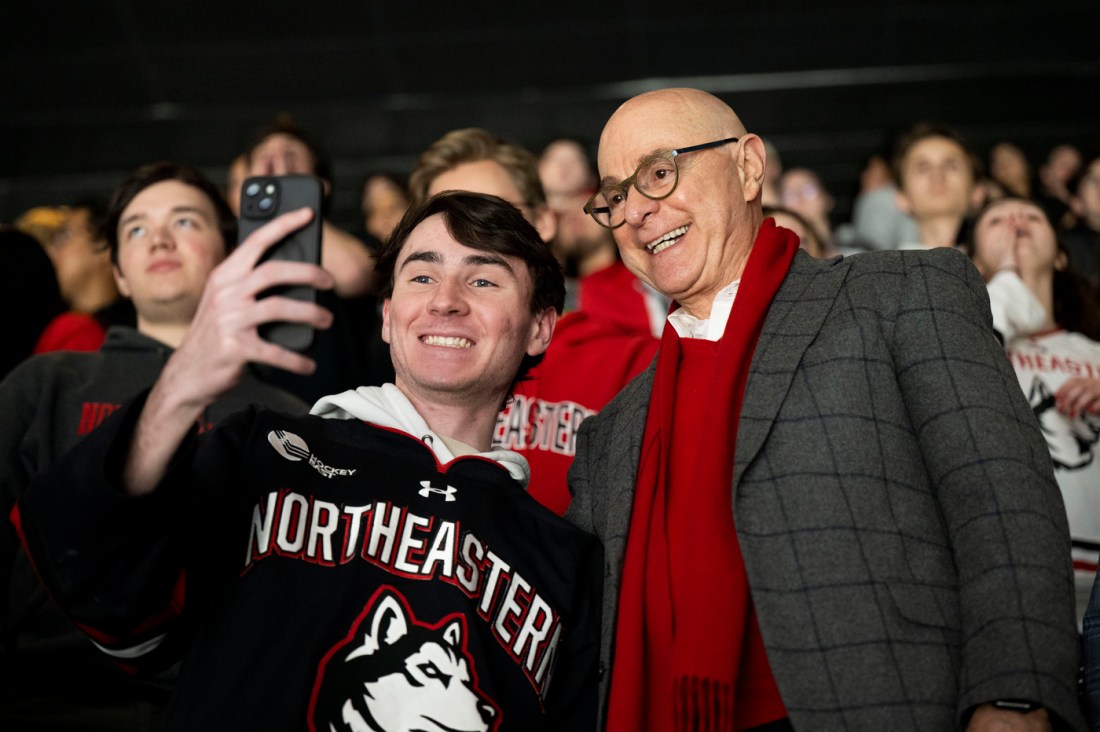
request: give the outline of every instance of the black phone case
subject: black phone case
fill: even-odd
[[[319,265],[321,248],[321,213],[322,185],[318,178],[306,175],[289,175],[285,176],[259,176],[246,179],[242,185],[239,242],[243,240],[253,232],[280,214],[306,207],[315,211],[311,222],[269,248],[260,262],[272,259],[307,262]],[[259,334],[265,339],[296,351],[304,351],[311,346],[314,336],[314,328],[304,324],[284,322],[273,322],[260,325]],[[305,286],[282,286],[263,292],[261,296],[277,295],[312,302],[316,300],[316,289]]]

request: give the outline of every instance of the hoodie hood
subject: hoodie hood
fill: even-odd
[[[440,435],[432,430],[403,393],[394,384],[388,383],[378,387],[361,387],[321,398],[310,410],[310,414],[329,419],[357,419],[382,427],[401,431],[419,440],[431,449],[439,461],[445,464],[454,460],[455,456]],[[481,457],[495,461],[507,470],[513,479],[526,489],[530,475],[529,465],[524,457],[514,452],[502,449],[476,453]]]

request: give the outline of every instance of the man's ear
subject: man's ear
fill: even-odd
[[[530,356],[537,356],[545,352],[551,341],[558,317],[557,311],[553,307],[547,308],[537,315],[531,327],[531,333],[526,352]]]
[[[556,235],[558,226],[557,219],[554,213],[547,204],[543,204],[533,209],[533,224],[541,239],[548,244],[553,240]]]
[[[1054,270],[1059,272],[1067,270],[1069,266],[1067,253],[1060,246],[1053,262]]]
[[[764,144],[761,138],[754,134],[750,133],[742,136],[740,144],[737,148],[736,163],[745,201],[751,201],[760,196],[763,187],[766,164],[766,153]]]
[[[904,194],[900,188],[895,191],[895,202],[899,210],[904,213],[911,216],[912,213],[908,197]]]
[[[117,264],[112,264],[112,273],[118,290],[120,294],[128,299],[132,297],[132,292],[125,277],[122,273]]]
[[[381,335],[384,342],[388,344],[390,343],[389,330],[389,311],[391,300],[387,298],[383,300],[382,309],[382,318]]]

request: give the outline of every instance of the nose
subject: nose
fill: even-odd
[[[657,211],[660,205],[660,201],[655,200],[648,198],[637,191],[633,190],[628,194],[624,203],[624,212],[626,223],[632,226],[641,226],[649,216]]]
[[[442,315],[456,315],[465,313],[468,309],[464,291],[464,283],[452,278],[441,280],[433,289],[428,305],[429,309],[433,314]]]
[[[1028,229],[1026,217],[1019,213],[1015,212],[1009,212],[1007,219],[1009,225],[1014,231],[1018,235],[1026,233]]]
[[[156,225],[153,231],[151,243],[153,248],[174,249],[175,245],[174,238],[167,225]]]

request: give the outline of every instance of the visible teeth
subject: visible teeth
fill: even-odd
[[[469,348],[473,345],[468,339],[460,337],[449,337],[433,335],[424,336],[423,342],[428,345],[431,345],[465,349]]]
[[[677,239],[687,232],[688,226],[685,225],[667,233],[645,246],[654,254],[655,254],[673,245]]]

